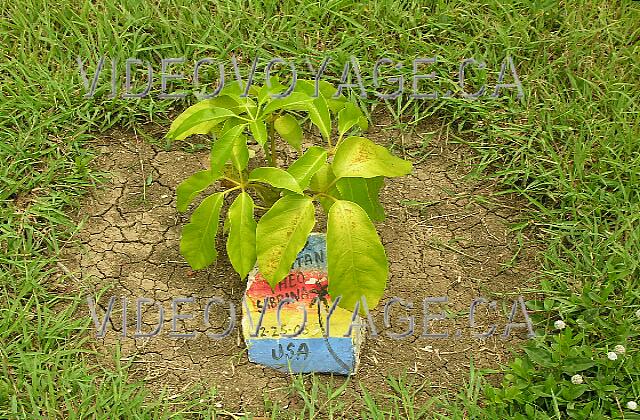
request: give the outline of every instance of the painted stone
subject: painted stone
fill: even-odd
[[[317,372],[348,375],[357,372],[360,348],[365,337],[360,317],[348,310],[338,307],[327,293],[326,243],[324,234],[312,233],[294,262],[288,276],[272,289],[259,272],[257,267],[248,275],[248,283],[244,298],[242,326],[244,338],[248,348],[249,360],[284,372],[300,373]]]

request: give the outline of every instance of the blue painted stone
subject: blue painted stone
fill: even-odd
[[[310,338],[250,339],[248,343],[249,349],[249,359],[253,362],[271,367],[282,372],[306,373],[317,372],[332,373],[346,375],[353,373],[356,366],[356,356],[352,339],[348,337],[331,337],[327,338]],[[327,341],[333,350],[342,363],[338,362],[334,356],[328,351]]]

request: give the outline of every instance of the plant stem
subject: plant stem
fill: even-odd
[[[271,123],[268,123],[268,137],[270,141],[270,150],[271,148],[270,154],[271,166],[277,167],[277,159],[276,142],[273,122],[269,122]]]
[[[226,194],[235,190],[240,189],[244,189],[242,185],[238,185],[236,186],[231,188],[224,191],[223,194]]]
[[[338,178],[334,179],[326,188],[325,191],[329,191],[331,188],[332,187],[338,182],[340,178]]]
[[[324,193],[318,193],[311,197],[313,201],[314,199],[315,201],[316,197],[323,196],[331,199],[335,202],[339,201],[338,200],[338,199],[328,194]]]
[[[235,180],[231,178],[225,177],[224,176],[219,179],[222,179],[228,181],[238,186],[242,185],[242,183]]]
[[[336,146],[332,148],[331,146],[331,142],[329,140],[329,147],[330,149],[328,154],[330,155],[328,156],[332,156],[334,155],[336,150],[340,144],[343,139],[344,135],[344,132],[342,135],[341,133],[335,145]]]

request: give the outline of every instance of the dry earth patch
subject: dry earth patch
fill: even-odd
[[[66,250],[65,266],[77,277],[77,287],[96,298],[100,290],[108,290],[98,298],[98,317],[102,317],[111,296],[127,298],[127,337],[122,338],[121,303],[118,299],[105,338],[95,340],[97,349],[106,356],[97,363],[109,363],[116,344],[120,343],[123,359],[132,360],[131,374],[155,391],[165,386],[173,395],[194,385],[217,388],[220,397],[214,402],[230,411],[261,411],[265,398],[294,406],[297,400],[287,395],[288,376],[248,362],[239,327],[241,300],[245,285],[226,259],[223,240],[218,241],[219,260],[216,265],[197,273],[191,270],[179,253],[180,230],[189,218],[175,211],[175,188],[185,177],[208,166],[208,151],[187,152],[174,145],[169,150],[129,132],[114,131],[99,138],[95,168],[110,173],[110,180],[99,187],[81,205],[76,218],[84,223],[78,235],[79,246]],[[416,169],[409,177],[388,180],[380,196],[388,217],[378,226],[390,263],[390,279],[383,303],[393,295],[414,303],[415,333],[400,342],[385,336],[382,305],[372,312],[380,338],[366,341],[358,374],[346,393],[360,393],[358,382],[370,390],[389,393],[385,376],[405,372],[419,382],[428,381],[423,398],[460,386],[468,378],[471,360],[477,368],[495,368],[511,359],[513,347],[527,336],[525,330],[515,330],[507,341],[500,339],[513,301],[535,268],[532,247],[520,248],[508,225],[518,220],[519,202],[495,195],[494,185],[463,179],[470,170],[465,148],[448,143],[437,127],[423,127],[410,135],[373,126],[368,134],[373,141],[394,146],[395,151],[413,159]],[[136,329],[135,298],[144,297],[160,302],[166,317],[159,335],[149,338],[133,338]],[[205,326],[203,314],[207,299],[216,296],[235,303],[239,326],[227,339],[211,340],[204,332],[220,332],[228,323],[226,310],[211,309],[210,327]],[[423,338],[423,298],[446,296],[449,303],[431,307],[434,314],[447,310],[452,319],[431,322],[432,333],[449,332],[448,339]],[[171,338],[172,298],[194,297],[195,302],[178,306],[182,314],[193,314],[194,319],[177,322],[180,333],[197,332],[195,339]],[[482,296],[499,301],[496,310],[480,304],[476,317],[477,328],[469,329],[468,314],[473,299]],[[146,305],[142,331],[152,331],[159,315],[157,307]],[[408,313],[394,307],[391,331],[402,332],[407,326],[399,318]],[[494,322],[498,331],[488,339],[473,338],[471,334],[485,331]],[[162,138],[163,132],[157,129],[153,137]],[[81,315],[90,314],[86,304]],[[322,219],[315,230],[322,231]]]

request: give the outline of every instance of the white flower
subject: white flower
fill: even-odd
[[[638,309],[635,313],[636,317],[639,318],[640,318],[640,309]]]
[[[555,329],[560,330],[564,329],[566,326],[565,322],[561,320],[558,320],[554,322],[554,325]]]
[[[618,356],[617,353],[613,352],[608,352],[607,355],[608,359],[612,361],[613,361],[617,360]]]
[[[571,382],[576,385],[582,384],[583,382],[583,378],[580,374],[576,374],[571,377]]]
[[[624,346],[622,345],[616,345],[614,348],[614,352],[618,354],[619,355],[625,354],[626,350]]]
[[[628,409],[632,410],[636,410],[638,408],[638,404],[634,401],[628,401],[626,405]]]

